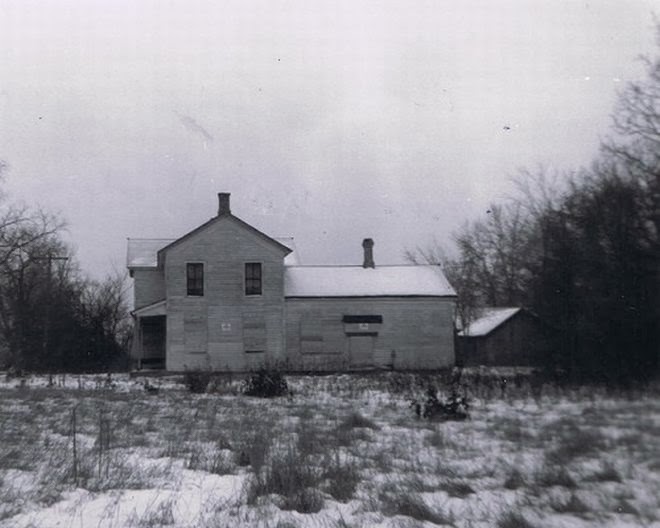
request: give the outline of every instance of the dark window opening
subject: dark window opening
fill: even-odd
[[[362,323],[381,324],[383,320],[382,315],[344,315],[342,321],[344,323]]]
[[[245,263],[245,295],[262,295],[262,268],[261,263]]]
[[[203,263],[187,263],[187,296],[204,296],[204,278]]]

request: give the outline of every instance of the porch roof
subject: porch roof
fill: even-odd
[[[133,311],[132,314],[138,317],[161,316],[166,315],[166,300],[164,299],[140,308]]]

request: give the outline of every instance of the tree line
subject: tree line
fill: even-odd
[[[524,306],[537,315],[545,328],[547,353],[543,359],[545,365],[575,378],[588,378],[608,381],[641,379],[657,373],[660,351],[660,61],[645,59],[647,74],[642,81],[630,83],[620,94],[613,115],[613,128],[591,166],[571,175],[563,175],[546,168],[522,171],[516,180],[517,194],[508,201],[491,205],[484,217],[464,225],[454,236],[455,256],[450,257],[438,246],[406,252],[411,261],[441,263],[458,296],[458,324],[464,327],[485,307]]]
[[[116,273],[101,281],[92,280],[84,275],[77,264],[74,253],[63,239],[65,224],[60,218],[42,210],[12,203],[3,195],[0,199],[0,368],[9,368],[17,371],[70,372],[101,371],[123,367],[126,363],[126,352],[130,334],[130,321],[125,297],[126,281],[123,275]],[[0,177],[7,168],[7,164],[0,164]]]

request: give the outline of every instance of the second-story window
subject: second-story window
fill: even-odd
[[[245,295],[262,295],[262,268],[261,263],[245,263]]]
[[[187,263],[187,296],[204,296],[204,267],[203,263]]]

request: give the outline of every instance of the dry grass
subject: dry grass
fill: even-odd
[[[221,489],[236,489],[236,497],[216,492],[204,499],[205,513],[198,526],[303,526],[300,515],[309,516],[311,525],[330,526],[430,523],[468,528],[484,522],[503,528],[530,528],[540,518],[549,526],[561,516],[578,516],[586,526],[596,527],[600,517],[648,524],[660,516],[660,500],[650,491],[660,486],[660,449],[653,440],[658,428],[639,416],[660,417],[660,398],[649,392],[641,399],[547,386],[534,392],[526,381],[507,384],[503,399],[500,386],[481,379],[476,387],[470,421],[438,424],[416,419],[408,403],[431,383],[442,386],[442,376],[390,375],[300,377],[289,380],[295,396],[266,401],[237,395],[240,379],[218,379],[205,394],[190,394],[183,388],[158,379],[158,394],[146,392],[141,384],[124,391],[94,386],[0,388],[0,524],[26,528],[20,513],[45,511],[79,489],[95,493],[95,497],[119,497],[128,490],[167,490],[172,499],[155,501],[147,511],[124,522],[134,526],[179,526],[190,498],[182,489],[200,490],[197,483],[208,479]],[[76,408],[76,452],[74,458],[72,410]],[[108,435],[102,434],[102,423],[110,424]]]
[[[535,528],[535,526],[526,519],[521,513],[514,511],[507,511],[499,516],[497,519],[497,528]]]
[[[429,522],[438,525],[443,525],[454,526],[455,519],[451,514],[447,514],[439,508],[432,508],[418,495],[410,492],[400,491],[383,491],[379,498],[382,504],[382,510],[386,515],[391,516],[398,515],[412,518],[418,521]]]

